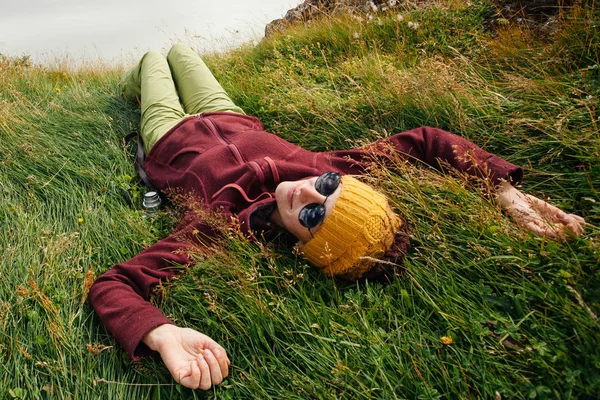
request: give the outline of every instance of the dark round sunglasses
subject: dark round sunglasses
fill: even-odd
[[[312,236],[311,229],[319,225],[324,220],[326,211],[325,204],[327,198],[333,194],[337,189],[340,183],[341,175],[336,172],[326,172],[318,177],[315,183],[315,188],[318,193],[326,197],[326,198],[322,204],[318,203],[312,203],[307,205],[300,210],[298,217],[300,224],[308,229]]]

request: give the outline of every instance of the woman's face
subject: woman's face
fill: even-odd
[[[296,181],[288,181],[282,182],[276,187],[275,196],[277,204],[277,209],[274,213],[273,218],[275,222],[282,226],[291,233],[303,243],[307,242],[316,234],[322,223],[310,229],[310,230],[302,225],[299,220],[300,211],[306,206],[313,203],[325,205],[325,219],[330,213],[335,203],[341,192],[342,184],[340,183],[336,190],[328,197],[321,194],[315,189],[315,184],[318,178],[317,176]]]

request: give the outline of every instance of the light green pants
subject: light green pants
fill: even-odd
[[[244,113],[242,109],[235,105],[199,56],[188,46],[181,44],[175,44],[169,52],[167,58],[156,52],[148,52],[143,56],[138,65],[124,75],[120,82],[122,94],[125,99],[131,101],[139,99],[141,110],[141,133],[146,153],[150,151],[153,146],[165,133],[182,119],[190,115],[206,112],[215,112],[222,111],[229,112]]]

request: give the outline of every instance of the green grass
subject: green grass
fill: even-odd
[[[139,111],[119,98],[116,85],[123,70],[118,67],[89,65],[77,71],[31,65],[27,58],[0,57],[0,398],[130,399],[145,398],[523,398],[600,398],[600,143],[598,101],[600,94],[600,15],[593,2],[562,10],[551,30],[541,33],[510,23],[491,33],[481,27],[494,10],[489,2],[476,2],[467,8],[449,0],[436,7],[406,10],[376,15],[374,19],[341,16],[294,27],[255,46],[244,46],[224,54],[206,54],[205,59],[236,103],[261,119],[269,131],[315,151],[342,148],[421,125],[432,125],[453,131],[527,169],[524,190],[587,218],[586,236],[563,244],[520,231],[479,188],[468,186],[463,179],[401,164],[393,171],[374,172],[372,182],[389,195],[396,209],[410,221],[412,242],[404,276],[390,285],[347,283],[328,279],[293,255],[237,238],[222,242],[216,255],[197,258],[197,266],[180,276],[153,300],[173,321],[209,334],[228,350],[232,363],[229,379],[210,392],[194,392],[175,385],[157,358],[133,364],[99,323],[85,297],[93,277],[167,235],[177,221],[177,213],[167,210],[155,220],[142,218],[130,149],[121,139],[138,125]],[[129,190],[136,205],[130,208],[122,193]],[[408,20],[420,23],[417,31],[408,28]],[[441,337],[452,337],[452,344],[443,344]]]

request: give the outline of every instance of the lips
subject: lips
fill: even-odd
[[[293,207],[293,203],[294,195],[298,186],[297,184],[296,186],[295,186],[289,190],[288,195],[288,202],[291,210]]]

